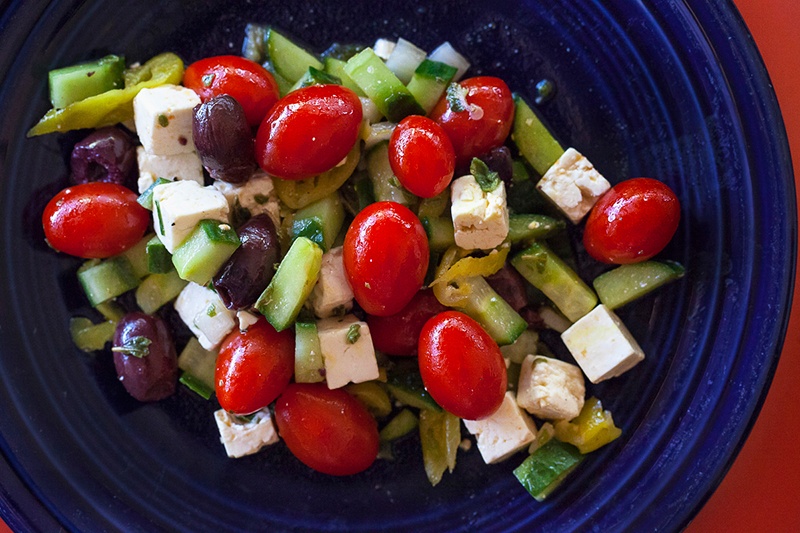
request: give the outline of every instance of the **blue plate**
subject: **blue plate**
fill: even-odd
[[[15,530],[80,531],[380,530],[674,530],[686,525],[720,481],[749,430],[772,378],[786,327],[794,270],[796,224],[792,170],[782,120],[765,69],[739,15],[730,1],[634,2],[619,0],[429,2],[312,2],[116,1],[4,1],[0,63],[0,160],[0,232],[0,514]],[[211,407],[184,390],[163,403],[143,405],[130,400],[115,379],[108,356],[87,356],[70,345],[67,319],[86,305],[73,278],[77,261],[54,254],[43,247],[38,219],[42,203],[64,182],[70,135],[25,139],[25,132],[47,109],[46,71],[114,51],[138,62],[164,50],[175,50],[188,62],[204,56],[239,52],[245,21],[275,24],[320,51],[333,41],[370,43],[376,38],[402,36],[428,49],[447,39],[474,62],[473,72],[501,76],[516,90],[532,98],[538,80],[553,80],[558,93],[538,108],[560,138],[584,152],[612,182],[637,175],[659,177],[678,191],[684,214],[676,239],[663,255],[686,265],[686,278],[620,313],[649,356],[625,376],[592,388],[624,430],[622,438],[592,455],[545,504],[532,501],[510,472],[524,457],[485,467],[475,449],[459,453],[457,469],[434,488],[428,486],[414,439],[398,444],[395,461],[378,461],[367,473],[342,479],[320,475],[300,465],[281,445],[240,461],[225,458],[211,415]]]

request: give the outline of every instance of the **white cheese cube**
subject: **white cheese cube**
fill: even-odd
[[[547,198],[575,224],[579,223],[604,193],[610,189],[610,184],[593,166],[589,160],[573,148],[569,148],[562,155],[548,170],[538,183],[537,187],[543,195]]]
[[[262,171],[258,171],[248,180],[239,184],[228,183],[221,180],[215,180],[212,186],[226,197],[232,213],[236,208],[237,202],[240,207],[248,210],[251,216],[263,214],[268,214],[277,228],[280,228],[280,207],[271,177]]]
[[[379,371],[368,325],[351,314],[336,318],[327,318],[317,321],[318,335],[325,368],[325,372],[327,384],[330,389],[340,388],[348,383],[358,383],[373,380],[379,378]]]
[[[322,318],[343,314],[352,308],[354,295],[345,271],[343,261],[343,247],[338,246],[323,254],[320,272],[317,282],[309,298],[309,302],[316,316]]]
[[[508,391],[505,395],[502,403],[496,412],[487,418],[475,421],[464,420],[465,426],[469,432],[477,437],[477,444],[482,457],[487,464],[498,463],[510,457],[517,452],[527,447],[536,440],[537,429],[534,422],[518,405],[513,392]]]
[[[256,414],[248,421],[236,418],[224,410],[215,411],[214,415],[220,435],[220,439],[224,446],[228,456],[232,458],[238,458],[258,452],[262,447],[278,442],[279,438],[267,407],[255,413]]]
[[[386,61],[389,57],[393,51],[396,46],[396,42],[383,38],[378,38],[375,42],[373,46],[373,50],[377,56]]]
[[[158,178],[162,178],[173,181],[180,180],[187,180],[196,181],[200,186],[204,184],[203,168],[199,157],[196,152],[190,152],[165,156],[147,153],[141,145],[137,150],[137,159],[139,171],[138,188],[140,194],[149,188]]]
[[[618,376],[630,369],[644,359],[645,355],[636,341],[617,315],[601,304],[576,322],[560,336],[563,341],[589,380],[594,384]]]
[[[157,235],[166,248],[171,254],[186,239],[200,221],[204,219],[218,220],[225,223],[229,223],[229,206],[225,197],[216,189],[212,187],[203,187],[193,181],[176,181],[156,186],[153,190],[153,212],[154,228]]]
[[[509,230],[509,218],[507,206],[505,186],[502,182],[492,191],[486,192],[481,189],[473,175],[466,175],[453,181],[451,189],[451,213],[455,231],[454,235],[456,244],[463,249],[477,249],[488,250],[499,246],[505,239]]]
[[[206,287],[190,282],[181,292],[174,303],[174,307],[183,321],[196,337],[205,350],[215,350],[224,339],[236,326],[235,314],[227,309],[217,293]]]
[[[196,93],[190,89],[175,85],[163,85],[158,87],[142,89],[133,100],[134,118],[137,133],[144,149],[149,153],[157,155],[170,155],[195,151],[192,134],[193,108],[200,103],[200,99]]]
[[[256,315],[247,311],[240,310],[236,312],[236,316],[239,326],[239,330],[242,332],[247,331],[247,329],[258,321],[259,317]]]
[[[585,387],[583,373],[579,367],[556,359],[535,355],[528,355],[522,363],[519,378],[517,392],[517,403],[523,408],[533,415],[543,419],[573,420],[579,414],[583,406],[585,397]]]

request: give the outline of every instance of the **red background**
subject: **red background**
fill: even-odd
[[[744,447],[720,486],[687,529],[687,533],[725,532],[729,533],[748,532],[792,533],[800,532],[800,396],[796,387],[800,373],[800,306],[795,306],[777,373],[761,413]],[[795,181],[800,189],[800,30],[796,27],[800,20],[800,0],[734,0],[751,31],[765,61],[780,103],[793,152],[793,162],[798,174]],[[794,289],[794,300],[800,302],[800,275]],[[0,522],[0,533],[8,533],[8,528]]]

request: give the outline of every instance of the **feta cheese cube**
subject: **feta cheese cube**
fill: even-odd
[[[454,235],[456,244],[461,248],[489,250],[499,246],[505,239],[509,230],[509,218],[507,206],[505,186],[502,182],[492,191],[486,192],[481,189],[473,175],[466,175],[453,181],[451,189],[451,213],[455,231]]]
[[[560,336],[563,341],[589,380],[594,384],[618,376],[627,371],[644,359],[645,355],[636,341],[617,315],[601,304],[576,322]]]
[[[174,307],[183,321],[196,337],[205,350],[215,350],[222,341],[236,326],[235,314],[227,309],[217,293],[206,287],[190,282],[181,292],[174,303]]]
[[[579,414],[583,406],[585,397],[585,387],[583,373],[579,367],[556,359],[535,355],[529,355],[522,361],[517,391],[517,403],[523,408],[533,415],[543,419],[573,420]]]
[[[518,405],[513,392],[508,391],[505,395],[502,403],[496,412],[487,418],[474,421],[464,420],[465,426],[469,432],[477,437],[477,444],[482,457],[487,464],[498,463],[510,457],[517,452],[527,447],[536,440],[537,429],[533,420]]]
[[[308,300],[316,316],[322,318],[343,314],[352,308],[354,295],[345,271],[343,261],[343,247],[338,246],[323,254],[320,272],[317,282]]]
[[[262,171],[257,171],[250,179],[240,184],[236,184],[215,180],[213,187],[225,196],[228,202],[231,212],[235,210],[237,205],[242,208],[247,209],[251,216],[263,214],[269,215],[276,227],[280,228],[280,207],[271,177]]]
[[[241,310],[236,312],[236,317],[238,321],[239,326],[239,330],[242,332],[246,331],[249,327],[257,322],[259,317],[256,315],[247,311]]]
[[[192,134],[193,108],[200,103],[200,98],[193,90],[176,85],[166,85],[142,89],[133,100],[134,118],[137,133],[144,149],[149,153],[157,155],[171,155],[195,151]]]
[[[604,193],[610,189],[610,184],[593,166],[587,158],[573,148],[569,148],[562,155],[548,170],[538,183],[537,188],[547,198],[575,224],[579,223]]]
[[[147,190],[159,177],[173,181],[180,180],[187,180],[196,181],[200,186],[204,184],[203,168],[199,157],[196,152],[190,152],[165,156],[151,154],[147,152],[141,146],[137,148],[137,159],[139,171],[138,188],[140,194]]]
[[[368,325],[351,314],[343,317],[326,318],[317,322],[318,335],[325,368],[325,372],[327,384],[330,389],[340,388],[348,383],[359,383],[379,378],[379,371]]]
[[[220,439],[224,446],[228,456],[232,458],[238,458],[258,452],[262,447],[278,442],[279,438],[267,407],[255,413],[249,421],[237,418],[222,409],[215,411],[214,415],[220,435]]]
[[[204,219],[218,220],[225,223],[229,223],[229,208],[227,200],[218,190],[212,187],[203,187],[193,181],[177,181],[156,186],[153,190],[153,215],[155,232],[168,251],[172,253],[189,235],[200,221]]]
[[[393,51],[396,46],[396,42],[383,38],[378,38],[373,45],[373,49],[376,55],[385,61],[387,60]]]

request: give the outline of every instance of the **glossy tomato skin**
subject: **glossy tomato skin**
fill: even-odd
[[[69,187],[56,194],[45,207],[42,217],[42,222],[46,239],[50,246],[59,251],[82,258],[106,258],[122,252],[136,244],[143,236],[149,225],[150,213],[136,202],[137,195],[129,189],[121,185],[105,182],[90,182]]]
[[[421,375],[426,389],[437,403],[452,414],[468,420],[475,420],[488,417],[498,409],[503,400],[507,386],[507,372],[499,347],[489,335],[475,320],[458,311],[447,311],[437,315],[426,322],[420,335],[418,356]]]
[[[369,205],[357,214],[345,236],[343,255],[345,271],[359,305],[370,315],[387,316],[399,312],[422,287],[429,261],[429,248],[427,236],[421,222],[406,206],[393,202],[378,202]]]
[[[423,198],[430,198],[442,192],[449,186],[455,172],[455,154],[451,141],[440,125],[427,117],[413,115],[403,119],[397,126],[390,137],[388,151],[391,168],[403,186],[412,193]]]
[[[256,138],[256,158],[263,171],[283,179],[296,180],[309,178],[329,170],[342,161],[357,142],[363,114],[361,101],[353,91],[338,85],[315,85],[291,92],[279,101],[260,125]]]
[[[289,449],[301,462],[322,473],[338,476],[352,475],[367,469],[376,459],[379,447],[379,436],[375,420],[358,400],[342,389],[328,389],[324,383],[306,384],[294,383],[288,386],[275,404],[275,418],[280,435]]]
[[[676,195],[666,184],[651,178],[634,178],[619,183],[608,191],[594,206],[587,219],[583,240],[585,248],[590,255],[601,262],[616,264],[627,264],[640,262],[650,259],[664,249],[676,231],[680,220],[680,204]]]
[[[447,310],[435,297],[432,290],[424,289],[417,292],[408,304],[395,314],[383,317],[368,315],[366,319],[375,348],[383,353],[400,356],[416,356],[417,352],[420,333],[425,323],[434,316]]]
[[[197,93],[203,103],[214,97],[227,94],[237,100],[244,110],[249,125],[254,128],[258,126],[273,106],[280,98],[278,86],[272,74],[259,64],[240,56],[222,55],[203,59],[189,65],[185,70],[183,84]]]
[[[514,116],[514,104],[512,94],[506,83],[499,78],[488,76],[480,76],[464,80],[459,83],[467,91],[466,98],[467,110],[455,111],[451,109],[446,97],[442,98],[429,114],[429,117],[440,124],[450,139],[455,151],[457,168],[467,168],[473,157],[478,157],[503,144],[510,132]]]
[[[220,347],[215,373],[215,392],[221,407],[230,412],[242,415],[252,413],[266,406],[278,397],[288,385],[294,370],[294,334],[290,329],[278,333],[265,319],[261,318],[244,332],[237,330],[228,335]]]

